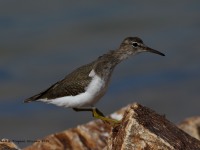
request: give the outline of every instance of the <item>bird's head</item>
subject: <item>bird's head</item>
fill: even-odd
[[[140,38],[136,37],[128,37],[124,39],[120,46],[120,50],[123,51],[124,55],[126,53],[127,55],[136,54],[142,52],[150,52],[161,55],[161,56],[165,56],[164,54],[147,46],[146,46]]]

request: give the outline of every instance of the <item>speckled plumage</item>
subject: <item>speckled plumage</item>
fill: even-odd
[[[68,96],[74,96],[80,93],[81,93],[85,92],[85,87],[89,84],[92,79],[92,78],[88,76],[93,67],[94,63],[92,61],[92,63],[82,66],[75,70],[71,73],[67,75],[64,79],[54,84],[46,90],[26,100],[28,103],[28,101],[32,101],[40,99],[54,99],[59,97]]]

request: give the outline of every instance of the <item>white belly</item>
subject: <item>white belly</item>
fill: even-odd
[[[49,100],[45,99],[41,99],[40,101],[57,105],[57,106],[72,107],[82,107],[91,106],[94,104],[104,95],[105,91],[105,81],[103,80],[92,70],[89,75],[91,77],[92,77],[91,83],[85,88],[85,92],[83,93],[81,93],[75,96],[67,96],[54,99]]]

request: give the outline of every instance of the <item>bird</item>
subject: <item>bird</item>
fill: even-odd
[[[162,53],[145,45],[142,40],[138,37],[126,37],[122,42],[117,49],[108,51],[108,52],[102,55],[95,60],[74,70],[63,79],[57,82],[45,90],[23,101],[26,103],[34,101],[38,101],[56,105],[68,108],[72,108],[76,111],[91,111],[94,117],[102,120],[106,122],[111,122],[118,123],[118,121],[110,118],[105,117],[103,113],[98,109],[94,106],[105,94],[108,88],[113,71],[116,66],[121,62],[129,57],[129,56],[138,54],[144,52],[149,52],[157,54],[162,56],[166,55]]]

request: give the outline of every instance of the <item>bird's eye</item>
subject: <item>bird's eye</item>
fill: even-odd
[[[138,43],[134,42],[132,43],[133,47],[137,47],[138,45]]]

